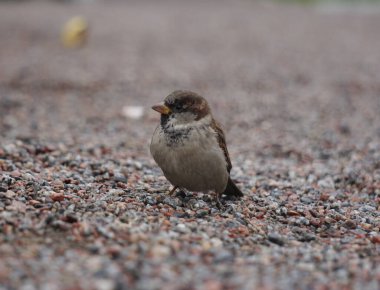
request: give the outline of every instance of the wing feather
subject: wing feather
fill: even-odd
[[[218,142],[221,149],[223,150],[227,166],[227,170],[229,174],[231,172],[232,166],[231,162],[227,148],[225,136],[223,131],[218,123],[213,119],[212,124],[211,122],[211,127],[216,131],[217,135]]]

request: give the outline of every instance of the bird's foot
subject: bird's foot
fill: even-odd
[[[216,194],[216,198],[215,199],[217,208],[220,210],[223,210],[224,208],[224,206],[221,202],[219,198],[219,194]]]
[[[174,195],[173,194],[176,190],[177,188],[178,190],[178,186],[174,186],[172,190],[170,191],[168,195],[170,196]]]

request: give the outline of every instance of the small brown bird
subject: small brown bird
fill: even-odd
[[[238,188],[230,178],[230,172],[232,167],[227,148],[224,133],[213,117],[209,106],[207,102],[202,96],[190,91],[179,90],[173,92],[165,98],[164,102],[153,106],[152,109],[162,114],[160,124],[156,129],[153,135],[150,147],[151,154],[156,162],[162,170],[165,176],[174,187],[169,194],[173,194],[177,188],[183,188],[192,191],[206,191],[211,190],[216,193],[216,197],[217,207],[221,206],[219,198],[222,194],[229,196],[242,197],[243,193]]]

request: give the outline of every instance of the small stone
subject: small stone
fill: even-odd
[[[26,179],[24,180],[31,181],[35,181],[35,177],[31,174],[30,173],[26,173],[22,176]]]
[[[310,224],[310,221],[306,218],[302,216],[298,218],[296,222],[297,223],[301,225],[306,225],[306,226]]]
[[[166,197],[165,198],[163,201],[163,203],[164,203],[171,206],[172,208],[176,209],[178,205],[178,203],[176,198]]]
[[[221,249],[216,254],[214,259],[214,263],[219,264],[217,263],[221,263],[233,261],[234,257],[234,255],[229,251],[228,251]]]
[[[276,233],[269,233],[268,235],[268,239],[269,241],[278,245],[282,246],[286,243],[285,242],[283,238],[280,234]]]
[[[114,281],[111,279],[95,279],[95,290],[111,290],[116,289],[115,285],[115,281]]]
[[[70,229],[70,225],[69,225],[63,221],[59,220],[56,220],[51,223],[51,225],[55,228],[61,230],[66,231]]]
[[[97,229],[98,233],[105,237],[106,238],[111,239],[115,237],[114,233],[110,231],[104,227],[103,227],[99,225],[96,229]]]
[[[304,233],[300,234],[298,240],[302,242],[309,242],[316,239],[315,235],[311,233],[303,232]]]
[[[323,201],[327,201],[329,199],[330,195],[327,193],[325,192],[320,195],[320,200]]]
[[[201,245],[203,250],[206,251],[210,250],[212,247],[211,243],[208,241],[206,240],[202,242]]]
[[[169,247],[164,245],[157,245],[153,246],[150,252],[153,258],[156,258],[161,259],[166,257],[170,255],[171,253],[171,251]]]
[[[344,222],[345,227],[350,229],[354,229],[358,226],[351,220],[349,219]]]
[[[107,251],[107,255],[108,254],[113,258],[118,258],[120,256],[121,252],[121,247],[117,245],[113,245],[113,246],[108,247],[106,251]]]
[[[365,230],[367,231],[371,231],[372,227],[372,225],[367,223],[362,223],[360,226]]]
[[[132,119],[140,119],[144,114],[144,107],[142,106],[124,106],[122,109],[122,115],[127,118]]]
[[[70,223],[74,223],[78,221],[78,217],[73,213],[69,213],[65,215],[63,219],[65,222]]]
[[[370,238],[370,239],[372,243],[376,244],[380,244],[380,235],[377,235]]]
[[[302,196],[300,200],[302,203],[306,204],[310,204],[314,201],[309,197],[305,196]]]
[[[211,237],[210,242],[213,248],[219,248],[223,246],[223,244],[222,240],[221,240],[218,238],[214,238],[216,237],[212,238]]]
[[[62,201],[66,198],[65,197],[63,193],[53,192],[50,194],[50,198],[54,201]]]
[[[25,203],[24,203],[16,200],[12,200],[12,203],[10,205],[6,206],[6,210],[14,211],[25,212],[26,208],[26,207]]]
[[[323,179],[318,181],[318,186],[323,188],[330,189],[335,189],[335,186],[333,178],[330,176],[328,176]]]
[[[55,189],[59,190],[64,189],[64,183],[60,180],[55,180],[52,185],[54,189]]]
[[[292,210],[288,210],[287,213],[287,215],[292,216],[300,216],[300,213],[296,211]]]
[[[14,178],[19,178],[21,175],[20,171],[16,170],[17,171],[13,171],[10,173],[10,177],[11,176]]]
[[[185,226],[187,225],[180,223],[182,224],[178,224],[176,227],[176,230],[181,233],[185,233],[189,232],[189,229]]]
[[[128,183],[128,178],[121,174],[115,174],[114,178],[115,182]]]
[[[36,200],[31,200],[30,199],[29,204],[34,206],[40,204],[40,201]]]
[[[205,282],[202,288],[204,289],[211,290],[220,290],[225,288],[221,281],[213,280],[209,280]]]
[[[283,206],[282,208],[281,206],[279,213],[283,216],[287,216],[288,214],[288,209],[287,208]]]
[[[316,218],[311,218],[310,220],[310,224],[316,227],[320,227],[321,223],[321,220]]]
[[[200,209],[201,210],[197,210],[196,213],[196,217],[199,218],[203,218],[207,216],[208,214],[209,216],[209,212],[208,210]]]
[[[10,190],[7,190],[4,195],[5,195],[6,198],[13,198],[16,194],[16,193]]]

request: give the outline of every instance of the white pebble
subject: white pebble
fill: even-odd
[[[134,119],[139,119],[143,116],[144,112],[144,107],[142,106],[124,106],[122,109],[122,115],[127,118]]]

